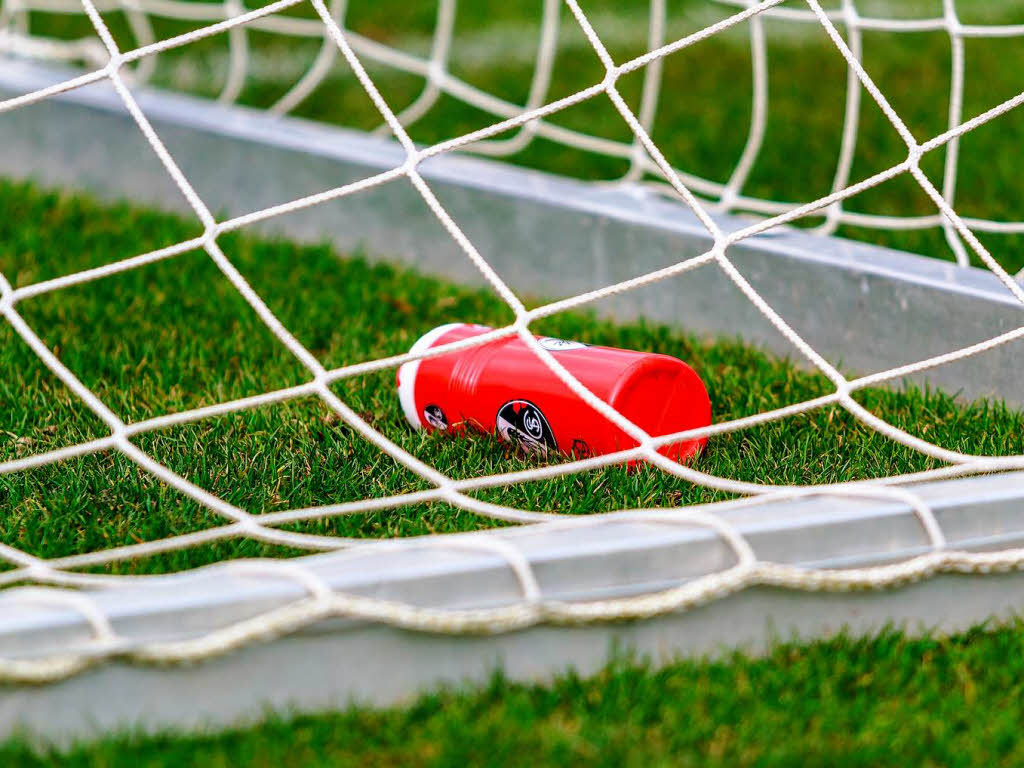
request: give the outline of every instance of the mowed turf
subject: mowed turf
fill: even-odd
[[[197,252],[24,300],[16,309],[52,351],[118,416],[129,423],[300,384],[311,376],[261,322],[204,251]],[[253,514],[408,493],[429,485],[357,434],[317,398],[304,398],[141,434],[133,442],[194,484]],[[507,324],[512,314],[492,293],[460,288],[390,266],[339,255],[327,247],[302,247],[245,236],[223,237],[223,250],[280,319],[327,368],[403,353],[425,331],[447,321]],[[0,477],[0,541],[38,556],[58,557],[169,537],[229,522],[160,482],[116,452],[76,458]],[[146,251],[190,236],[193,226],[186,220],[3,183],[0,206],[11,214],[0,224],[0,269],[16,287]],[[912,472],[936,466],[935,462],[862,426],[839,408],[826,409],[714,438],[694,466],[718,476],[764,483],[824,483]],[[832,391],[827,380],[732,341],[703,341],[663,327],[612,324],[584,314],[563,314],[539,324],[537,332],[594,343],[671,354],[692,364],[710,388],[714,421],[721,422],[813,398]],[[0,325],[0,460],[23,457],[105,435],[101,422],[46,370],[9,324]],[[524,509],[579,514],[635,507],[676,506],[719,500],[725,496],[646,466],[635,472],[614,468],[477,492],[479,498]],[[994,455],[1024,453],[1024,416],[995,403],[958,404],[947,394],[911,389],[903,393],[873,389],[856,395],[870,410],[911,433],[957,451]],[[407,424],[397,401],[394,370],[342,380],[334,388],[341,398],[392,441],[445,474],[460,479],[535,466],[532,460],[491,437],[462,438],[415,432]],[[496,523],[441,503],[305,521],[289,529],[340,536],[380,537],[468,530]],[[231,557],[292,553],[240,538],[111,566],[118,572],[146,572],[191,567]]]
[[[297,719],[280,712],[263,725],[213,736],[112,734],[107,739],[55,753],[15,738],[0,746],[2,765],[164,766],[507,765],[748,765],[1015,764],[1019,758],[1021,630],[1012,628],[942,640],[908,640],[899,635],[779,647],[766,658],[681,662],[659,669],[626,657],[590,680],[567,675],[550,686],[524,686],[497,679],[486,688],[433,692],[407,707],[383,710],[361,708]],[[135,421],[300,382],[304,372],[267,332],[202,252],[22,302],[17,309],[51,349],[124,420]],[[305,399],[139,436],[136,444],[196,484],[254,512],[379,496],[425,486],[354,434],[319,403]],[[509,317],[496,298],[330,250],[233,236],[223,240],[224,250],[280,317],[326,365],[337,366],[405,350],[419,332],[454,319],[499,324]],[[208,527],[222,522],[117,455],[103,454],[0,477],[0,542],[49,557],[112,547]],[[0,270],[14,285],[26,285],[189,236],[192,225],[176,218],[0,183],[0,206],[13,215],[0,222]],[[712,440],[696,466],[721,475],[765,482],[825,482],[924,469],[933,463],[864,429],[838,410],[828,410]],[[620,326],[572,313],[544,323],[543,333],[678,355],[696,366],[710,387],[717,422],[828,392],[823,379],[731,341],[704,342],[658,326]],[[6,323],[0,348],[0,461],[103,435],[99,422],[39,364]],[[1024,452],[1024,417],[997,405],[959,403],[942,393],[872,391],[858,395],[876,414],[947,447],[992,454]],[[647,468],[633,473],[612,469],[480,494],[491,501],[575,515],[630,506],[680,505],[721,497]],[[491,438],[457,440],[411,432],[397,406],[392,372],[347,381],[337,393],[390,438],[446,473],[461,477],[534,465]],[[372,537],[463,530],[490,523],[442,504],[304,523],[297,530]],[[149,572],[190,567],[231,557],[298,554],[241,539],[113,566],[115,572]]]

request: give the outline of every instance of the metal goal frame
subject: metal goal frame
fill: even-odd
[[[775,501],[720,503],[676,513],[645,510],[426,539],[399,548],[389,541],[299,559],[298,573],[254,563],[227,563],[175,575],[142,578],[90,592],[88,610],[70,600],[28,602],[22,587],[0,591],[0,659],[68,665],[69,673],[45,684],[0,684],[0,739],[21,730],[57,744],[122,728],[205,729],[250,722],[270,708],[309,712],[356,702],[391,705],[429,687],[483,680],[499,666],[513,679],[542,680],[571,667],[585,673],[601,666],[613,649],[630,650],[657,662],[737,648],[756,653],[778,640],[873,632],[884,626],[946,632],[1017,615],[1024,578],[1017,570],[1024,541],[1024,471],[999,474],[931,479],[909,486],[942,527],[948,552],[974,553],[987,561],[937,555],[914,502],[849,490]],[[754,288],[815,349],[827,350],[852,371],[870,374],[984,342],[1024,327],[1024,308],[990,272],[779,226],[730,246],[730,259]],[[479,158],[441,155],[424,162],[419,171],[502,278],[516,291],[572,296],[675,264],[710,248],[707,231],[687,208],[634,187],[592,185]],[[307,121],[140,88],[136,101],[209,206],[238,216],[363,179],[402,164],[405,152],[395,142]],[[0,117],[0,174],[175,211],[189,210],[161,167],[137,163],[125,148],[138,140],[138,128],[109,85],[96,82]],[[261,231],[365,252],[460,282],[480,279],[408,183],[389,183],[374,190],[251,224]],[[729,336],[784,355],[792,346],[712,264],[599,302],[595,309],[616,319],[646,318],[709,336]],[[997,397],[1014,406],[1024,404],[1024,343],[1018,338],[961,361],[912,373],[912,378],[970,398]],[[503,631],[428,631],[346,615],[360,599],[442,612],[500,610],[523,599],[524,588],[537,614]],[[276,611],[287,618],[273,632],[232,643],[196,662],[165,664],[145,658],[153,644],[184,647],[219,628]],[[675,609],[615,622],[569,620],[555,608],[674,592],[682,595]],[[893,567],[910,562],[914,567],[893,573],[890,591],[844,590],[840,581],[795,585],[790,572]],[[0,100],[52,86],[75,74],[10,58],[0,61]],[[735,567],[738,552],[729,534],[738,534],[756,560],[775,564],[722,582],[715,601],[686,601],[685,586]],[[117,644],[95,648],[97,626],[116,628]],[[749,219],[715,216],[724,232],[750,225]],[[394,211],[403,211],[403,227],[394,227]],[[534,248],[509,248],[528,237]]]

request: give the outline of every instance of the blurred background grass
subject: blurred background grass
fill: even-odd
[[[766,17],[769,109],[765,140],[742,194],[791,204],[812,201],[830,192],[841,140],[846,94],[847,65],[819,25]],[[749,129],[753,87],[749,21],[662,59],[664,69],[652,137],[676,168],[725,184],[743,151]],[[484,0],[457,4],[449,73],[482,91],[517,105],[527,101],[541,28],[541,0]],[[947,130],[952,45],[947,31],[901,32],[863,31],[864,66],[920,142]],[[1017,109],[963,137],[955,208],[963,215],[999,220],[1024,220],[1019,184],[1024,113]],[[247,28],[250,68],[239,102],[268,108],[290,89],[314,61],[322,41]],[[965,120],[1024,90],[1024,37],[965,40]],[[387,1],[348,3],[345,27],[371,40],[419,57],[429,56],[436,20],[436,4]],[[227,33],[158,55],[153,84],[212,97],[220,93],[228,76],[230,58]],[[340,56],[321,85],[293,111],[301,117],[367,130],[379,128],[382,118]],[[644,0],[588,0],[581,4],[616,61],[625,61],[647,51],[648,5]],[[612,180],[627,172],[629,162],[537,137],[508,161],[583,179]],[[602,80],[604,70],[567,8],[561,8],[557,54],[546,102],[561,98]],[[855,183],[905,159],[907,149],[866,91],[861,100],[858,139],[850,181]],[[444,94],[409,130],[415,141],[430,145],[497,122],[499,118]],[[845,202],[849,211],[892,216],[931,216],[937,209],[906,173]],[[549,123],[609,140],[629,143],[630,131],[607,98],[600,95],[549,117]],[[899,231],[843,226],[838,234],[938,258],[952,258],[940,228]],[[673,40],[730,16],[740,8],[711,0],[667,0],[665,41]],[[363,63],[396,113],[413,103],[426,85],[424,79],[363,57]],[[1024,4],[1018,0],[959,0],[955,6],[963,24],[1024,23]],[[943,17],[942,0],[861,0],[856,6],[860,15],[899,19]],[[65,39],[96,38],[85,16],[32,12],[29,22],[34,33]],[[987,234],[980,238],[1012,273],[1024,267],[1021,235]],[[125,12],[112,10],[103,15],[123,49],[139,45]],[[151,16],[155,39],[164,39],[204,25]],[[641,69],[622,78],[617,85],[634,111],[639,107],[644,73]],[[926,154],[921,167],[940,189],[945,149]],[[303,3],[278,15],[315,19],[311,6]],[[788,2],[783,8],[806,8],[802,3]]]

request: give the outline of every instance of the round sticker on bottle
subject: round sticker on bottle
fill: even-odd
[[[499,410],[496,417],[496,431],[499,436],[528,452],[542,455],[557,447],[553,433],[543,413],[533,404],[525,400],[512,400],[503,405]]]
[[[551,337],[542,337],[538,339],[540,346],[549,351],[556,352],[568,351],[582,349],[586,348],[588,345],[578,342]]]

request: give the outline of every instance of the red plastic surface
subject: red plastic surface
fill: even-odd
[[[541,453],[554,449],[579,457],[604,454],[636,446],[636,441],[578,397],[518,337],[510,337],[465,350],[419,361],[418,368],[403,368],[398,375],[416,375],[412,387],[416,412],[424,428],[455,430],[472,427],[519,443],[525,449]],[[685,363],[670,356],[581,344],[539,336],[540,341],[587,388],[649,434],[657,436],[710,425],[711,413],[707,391],[698,375]],[[679,461],[697,454],[707,441],[703,438],[662,446],[660,453]],[[481,325],[456,325],[433,340],[431,347],[453,342],[491,330]]]

